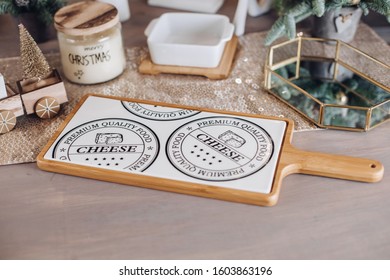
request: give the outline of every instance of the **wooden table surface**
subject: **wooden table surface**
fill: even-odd
[[[370,158],[381,161],[385,167],[385,174],[382,182],[370,184],[302,175],[291,175],[284,180],[279,203],[273,207],[259,207],[121,185],[50,173],[39,170],[34,163],[0,167],[0,259],[390,259],[390,144],[390,122],[367,133],[358,133],[330,130],[295,133],[293,142],[294,146],[308,150]],[[125,46],[140,46],[147,45],[142,31],[150,20],[169,10],[149,7],[144,0],[131,0],[130,4],[132,16],[123,26]],[[0,57],[15,56],[19,54],[17,28],[9,16],[0,16]],[[272,14],[247,20],[247,32],[254,32],[268,29],[276,17]],[[58,43],[54,40],[40,45],[44,53],[58,52]],[[219,12],[233,17],[236,1],[227,1]]]

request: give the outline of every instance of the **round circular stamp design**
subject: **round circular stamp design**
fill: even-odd
[[[239,118],[222,116],[220,117],[208,117],[192,121],[185,124],[172,133],[167,142],[166,149],[166,153],[169,160],[174,167],[181,172],[194,178],[211,181],[226,181],[239,179],[250,175],[258,171],[267,165],[272,156],[274,148],[273,141],[269,134],[262,128],[258,125],[247,120]]]
[[[200,111],[191,110],[176,108],[160,106],[147,104],[141,104],[139,103],[122,101],[123,106],[130,112],[140,117],[151,120],[162,121],[172,121],[187,118],[195,115],[200,113]]]
[[[97,120],[85,123],[74,128],[63,136],[57,143],[52,154],[53,158],[76,163],[110,169],[118,170],[139,171],[141,172],[147,169],[155,160],[159,152],[159,140],[154,132],[149,128],[143,124],[131,120],[112,118]]]

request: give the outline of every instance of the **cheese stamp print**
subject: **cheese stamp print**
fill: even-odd
[[[130,112],[140,117],[151,120],[160,121],[170,121],[182,119],[193,116],[200,113],[200,111],[191,110],[160,106],[146,104],[142,104],[133,102],[128,102],[122,101],[123,106]]]
[[[119,133],[98,133],[96,134],[95,143],[98,144],[102,144],[104,143],[109,144],[113,144],[122,143],[123,141],[123,135]]]
[[[103,119],[89,122],[81,125],[73,129],[64,135],[57,143],[53,151],[53,158],[65,161],[75,162],[75,163],[117,170],[139,171],[141,172],[147,169],[155,160],[159,152],[159,141],[155,133],[148,127],[132,120],[114,119]]]
[[[257,172],[267,165],[273,154],[274,148],[273,140],[267,132],[258,125],[247,120],[233,117],[222,117],[208,117],[192,121],[185,124],[172,133],[166,145],[166,153],[169,160],[174,167],[181,172],[194,178],[211,181],[226,181],[239,179],[250,175]]]

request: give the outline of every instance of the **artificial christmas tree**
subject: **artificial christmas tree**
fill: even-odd
[[[364,15],[368,15],[370,9],[387,17],[387,19],[390,23],[390,0],[307,0],[303,1],[299,0],[275,0],[274,5],[279,15],[279,17],[272,27],[267,35],[265,42],[266,45],[270,45],[273,41],[282,36],[286,36],[291,39],[296,36],[296,23],[297,23],[313,15],[317,17],[322,17],[326,12],[338,10],[344,7],[356,7],[362,9]],[[339,30],[341,26],[344,30],[343,24],[346,26],[345,22],[350,19],[343,16],[340,20],[336,20],[335,24],[339,24]]]
[[[41,79],[49,75],[52,71],[52,70],[43,54],[34,40],[24,26],[19,24],[20,44],[20,52],[23,71],[23,79]]]

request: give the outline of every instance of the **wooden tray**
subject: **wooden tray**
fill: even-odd
[[[145,74],[150,74],[155,75],[163,73],[174,74],[183,74],[204,76],[210,79],[218,80],[219,79],[225,79],[229,76],[233,62],[235,53],[238,43],[238,38],[234,35],[231,40],[227,43],[223,54],[219,66],[215,68],[185,67],[187,66],[175,66],[154,64],[149,57],[145,58],[141,63],[138,69],[140,73]]]
[[[291,120],[256,115],[210,110],[130,99],[89,95],[84,97],[39,155],[37,160],[39,168],[49,171],[143,187],[250,204],[270,206],[277,202],[283,178],[292,173],[301,173],[368,182],[373,182],[381,180],[384,170],[381,163],[373,160],[298,150],[290,144],[293,133],[293,124]]]

